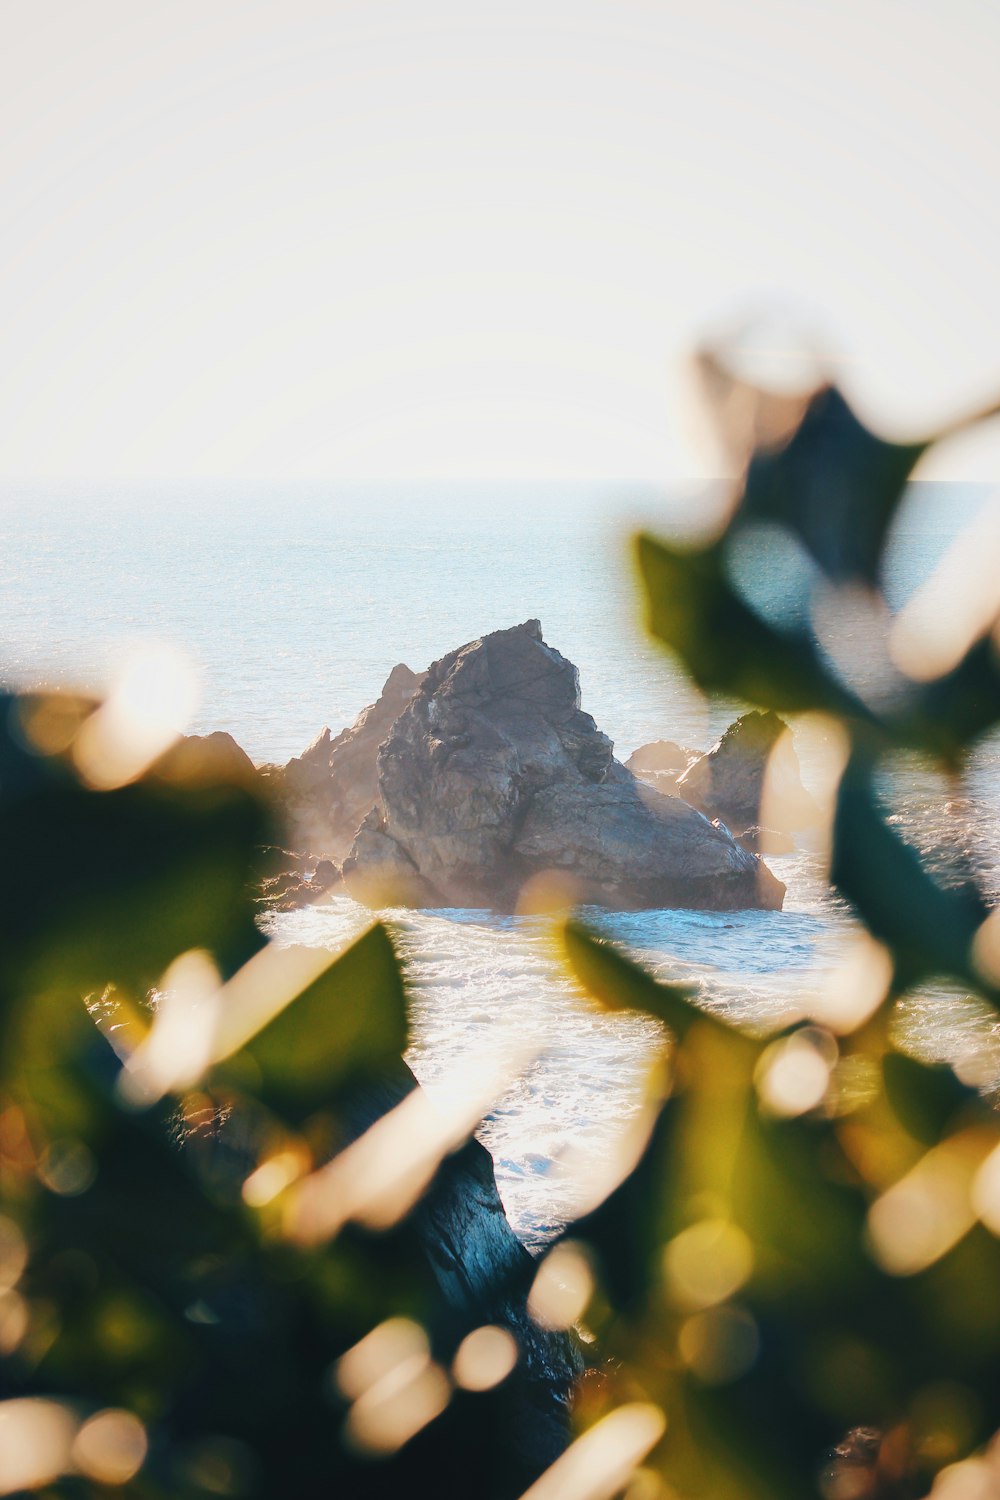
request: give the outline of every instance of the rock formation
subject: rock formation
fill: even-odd
[[[326,727],[301,756],[292,759],[284,768],[271,771],[270,779],[289,824],[287,838],[294,848],[317,858],[341,862],[351,847],[358,828],[377,799],[376,754],[389,729],[424,679],[401,663],[392,670],[377,701],[363,710],[353,724],[334,738]]]
[[[682,747],[670,740],[660,740],[640,746],[623,764],[641,781],[668,795],[679,795],[676,788],[677,779],[700,757],[701,752]]]
[[[250,758],[230,733],[223,731],[214,731],[204,735],[182,735],[160,759],[157,765],[158,772],[174,781],[199,782],[227,781],[242,784],[259,785],[258,772]]]
[[[324,859],[318,860],[312,873],[307,876],[301,867],[302,863],[299,856],[272,848],[267,854],[285,853],[288,867],[273,875],[265,874],[261,880],[259,902],[274,911],[285,912],[320,903],[331,893],[339,889],[342,883],[340,870],[332,861]]]
[[[360,827],[343,869],[346,886],[356,898],[375,903],[513,908],[527,879],[554,873],[573,882],[576,897],[622,908],[682,906],[716,909],[780,907],[785,889],[759,860],[693,808],[646,788],[613,757],[613,744],[581,709],[578,673],[572,663],[544,643],[537,619],[466,644],[434,663],[389,730],[377,756],[378,800]]]
[[[737,833],[760,824],[762,795],[767,771],[769,804],[764,810],[765,821],[784,834],[816,825],[818,810],[813,798],[802,785],[798,761],[786,723],[771,711],[746,713],[729,726],[715,745],[677,778],[677,793],[711,818],[719,817]]]
[[[519,1481],[510,1492],[511,1500],[557,1458],[569,1441],[569,1400],[586,1363],[575,1333],[544,1329],[527,1311],[527,1298],[538,1266],[510,1227],[496,1183],[493,1158],[474,1137],[442,1162],[431,1185],[413,1211],[412,1221],[441,1297],[445,1315],[434,1318],[444,1339],[453,1346],[475,1329],[489,1323],[506,1328],[516,1338],[519,1354],[517,1367],[506,1388],[506,1451],[494,1460]],[[404,1064],[396,1075],[364,1088],[349,1110],[348,1138],[356,1137],[419,1085]]]

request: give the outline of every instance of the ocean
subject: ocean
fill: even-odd
[[[706,704],[644,631],[628,541],[637,524],[667,527],[678,514],[674,496],[647,485],[323,484],[131,485],[8,485],[0,499],[5,541],[0,563],[0,671],[9,683],[102,683],[135,636],[168,640],[185,649],[197,667],[202,695],[192,730],[228,729],[257,762],[282,762],[303,750],[325,724],[337,732],[374,698],[397,661],[419,670],[455,646],[531,617],[540,618],[546,640],[579,666],[584,707],[613,739],[620,759],[646,741],[665,737],[702,750],[740,710],[739,704]],[[602,1016],[587,1006],[558,968],[544,922],[473,911],[387,914],[411,975],[414,1070],[431,1092],[452,1090],[471,1057],[509,1057],[511,1081],[478,1132],[494,1156],[499,1186],[512,1224],[530,1249],[544,1245],[570,1212],[578,1175],[603,1159],[616,1135],[640,1106],[646,1071],[662,1040],[657,1023],[637,1015]],[[789,1017],[830,967],[852,921],[808,850],[768,859],[789,890],[783,913],[591,912],[589,918],[661,976],[695,983],[705,1004],[760,1028]],[[967,803],[911,758],[887,769],[885,791],[896,826],[930,855],[958,839],[972,850],[994,897],[1000,890],[1000,747],[992,736],[972,758]],[[914,485],[886,560],[886,593],[894,610],[926,579],[950,542],[988,499],[984,485]],[[903,1015],[911,1045],[939,1056],[995,1055],[1000,1078],[1000,1034],[974,1002],[940,987],[907,998]],[[267,919],[276,940],[339,947],[364,928],[371,915],[341,896],[327,906]],[[754,585],[767,594],[770,562],[766,553],[754,560]],[[808,785],[812,767],[803,745],[803,775]]]

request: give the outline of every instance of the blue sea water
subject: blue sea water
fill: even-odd
[[[641,743],[663,737],[704,749],[740,706],[704,703],[643,631],[628,539],[636,523],[668,524],[672,497],[639,485],[178,485],[155,488],[119,484],[83,487],[9,486],[0,498],[5,543],[0,558],[0,673],[18,684],[104,680],[135,635],[168,639],[186,649],[198,668],[203,692],[194,730],[228,729],[258,762],[285,760],[303,749],[325,724],[338,731],[374,698],[396,661],[420,670],[448,650],[493,629],[538,616],[547,640],[579,666],[584,704],[624,756]],[[411,977],[414,1069],[431,1090],[449,1087],[472,1052],[531,1049],[480,1131],[496,1159],[498,1179],[513,1224],[529,1245],[542,1245],[569,1209],[570,1191],[559,1164],[571,1149],[596,1163],[639,1104],[646,1067],[660,1042],[656,1024],[639,1016],[598,1016],[584,1004],[555,964],[542,923],[478,912],[390,913]],[[681,975],[699,985],[704,1002],[762,1026],[793,1013],[829,962],[848,919],[806,850],[769,861],[789,888],[784,912],[591,914],[602,927],[663,977]],[[888,783],[899,825],[919,845],[961,837],[994,873],[999,867],[996,827],[1000,758],[991,740],[973,763],[970,809],[942,827],[949,794],[926,769],[908,764]],[[905,601],[985,498],[980,486],[917,486],[896,532],[886,568],[886,592],[893,608]],[[909,1008],[942,1052],[994,1046],[996,1033],[972,1008],[914,995]],[[338,947],[363,928],[370,916],[342,896],[327,906],[270,920],[276,938]],[[753,558],[753,586],[768,594],[773,559]]]
[[[202,675],[202,700],[195,729],[229,729],[256,761],[285,760],[303,749],[324,725],[339,730],[376,696],[394,663],[405,661],[417,671],[462,642],[531,617],[540,617],[548,640],[579,665],[586,707],[625,750],[660,734],[671,719],[678,681],[643,637],[629,570],[629,513],[656,512],[656,495],[640,487],[603,491],[577,486],[272,486],[139,490],[119,485],[80,491],[9,490],[3,508],[7,542],[0,565],[0,663],[20,680],[89,678],[109,670],[117,646],[137,632],[166,637],[188,649]]]

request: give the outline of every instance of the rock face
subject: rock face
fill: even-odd
[[[797,757],[784,721],[773,712],[750,712],[737,719],[706,754],[700,757],[676,780],[677,791],[687,801],[711,817],[718,817],[738,832],[760,823],[762,789],[769,760],[769,792],[774,792],[774,805],[764,810],[768,821],[785,833],[814,826],[819,812],[812,797],[802,785]]]
[[[757,859],[691,807],[646,788],[614,758],[612,742],[581,709],[578,673],[572,663],[544,643],[537,619],[470,643],[435,663],[390,729],[377,756],[378,801],[360,828],[342,872],[349,892],[376,905],[393,900],[419,905],[514,907],[525,880],[555,872],[574,883],[576,897],[622,908],[682,906],[716,909],[780,907],[785,889]]]
[[[308,748],[271,777],[289,822],[288,838],[295,848],[339,863],[351,848],[356,832],[377,799],[376,754],[393,723],[424,679],[402,663],[392,669],[377,702],[363,710],[353,724],[334,738],[326,727]]]
[[[569,1440],[569,1408],[574,1387],[585,1366],[576,1336],[567,1332],[551,1332],[539,1327],[527,1310],[527,1297],[537,1266],[511,1230],[497,1189],[492,1158],[479,1142],[472,1140],[444,1163],[437,1179],[416,1210],[415,1219],[431,1269],[450,1311],[454,1335],[460,1338],[485,1323],[505,1327],[518,1340],[520,1364],[507,1392],[509,1451],[506,1462],[519,1473],[516,1496],[561,1454]]]
[[[261,883],[261,895],[257,898],[261,904],[275,911],[286,912],[317,904],[341,886],[341,874],[337,866],[330,860],[322,859],[317,862],[312,874],[308,876],[295,866],[298,856],[289,855],[292,867],[272,876],[265,876]]]
[[[527,1311],[527,1298],[538,1266],[510,1227],[496,1183],[492,1156],[479,1142],[472,1138],[442,1162],[432,1184],[413,1211],[413,1224],[442,1299],[444,1317],[438,1315],[439,1330],[452,1346],[484,1323],[504,1327],[516,1338],[520,1354],[516,1371],[506,1386],[505,1452],[494,1454],[494,1464],[516,1482],[510,1489],[503,1483],[487,1492],[518,1496],[567,1446],[569,1435],[569,1405],[575,1384],[586,1365],[576,1335],[542,1328]],[[407,1067],[401,1066],[398,1076],[365,1088],[351,1112],[349,1136],[357,1136],[418,1085]]]

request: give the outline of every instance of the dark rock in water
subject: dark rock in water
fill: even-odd
[[[767,820],[783,833],[815,826],[819,813],[813,797],[802,786],[798,762],[785,722],[771,711],[746,713],[736,720],[709,751],[694,762],[677,780],[677,791],[686,801],[711,817],[718,817],[737,830],[760,824],[762,790],[770,761],[769,788],[776,796],[775,806],[766,808]]]
[[[384,737],[423,679],[402,663],[393,668],[378,700],[362,711],[353,724],[334,738],[326,727],[301,756],[272,771],[270,780],[289,821],[289,839],[294,845],[323,858],[341,861],[350,849],[360,825],[378,798],[376,756]]]
[[[533,798],[514,849],[523,862],[541,870],[566,870],[580,883],[581,897],[618,908],[685,907],[727,909],[756,906],[780,907],[785,888],[756,859],[750,864],[727,830],[695,816],[685,802],[636,786],[630,777],[593,788],[559,785],[545,788]]]
[[[613,757],[613,744],[581,708],[577,668],[543,641],[538,620],[477,639],[435,663],[389,730],[377,756],[378,802],[359,830],[342,872],[350,893],[372,904],[514,907],[525,881],[554,874],[573,883],[576,897],[622,908],[681,906],[721,909],[780,906],[785,889],[757,859],[685,803],[650,791]]]
[[[443,1161],[430,1188],[414,1210],[415,1226],[447,1311],[440,1329],[454,1346],[467,1334],[487,1323],[504,1327],[515,1337],[519,1350],[518,1364],[507,1385],[506,1452],[496,1461],[519,1482],[511,1492],[511,1500],[558,1457],[569,1441],[569,1397],[586,1364],[575,1335],[543,1329],[527,1312],[527,1299],[537,1266],[510,1228],[496,1184],[492,1157],[474,1138]],[[351,1113],[351,1135],[358,1135],[418,1086],[408,1068],[401,1066],[397,1077],[364,1089]]]
[[[456,1391],[445,1415],[424,1432],[425,1460],[441,1473],[440,1488],[428,1493],[443,1496],[482,1496],[486,1500],[516,1500],[568,1445],[569,1401],[585,1364],[576,1336],[542,1329],[527,1312],[527,1299],[537,1266],[509,1226],[496,1184],[491,1156],[472,1139],[442,1161],[431,1184],[403,1226],[406,1248],[431,1271],[423,1317],[437,1357],[447,1366],[463,1337],[486,1324],[508,1329],[518,1344],[518,1362],[485,1408],[480,1397]],[[270,1117],[243,1106],[218,1109],[207,1098],[203,1110],[178,1112],[172,1133],[214,1199],[238,1201],[247,1175],[257,1165],[274,1125]],[[419,1086],[403,1061],[337,1103],[342,1145],[354,1140]],[[238,1258],[223,1258],[213,1292],[219,1303],[233,1288],[230,1330],[260,1305],[247,1300]],[[468,1464],[470,1432],[479,1435],[481,1471],[464,1489],[447,1469],[450,1454]],[[350,1488],[350,1497],[402,1495],[388,1466],[372,1465],[373,1484]],[[465,1445],[449,1442],[449,1424],[461,1424]]]
[[[330,889],[340,882],[340,872],[332,860],[326,859],[320,859],[317,864],[310,883],[315,885],[318,889],[325,890]]]
[[[307,876],[296,867],[262,879],[260,901],[275,911],[285,912],[316,904],[342,884],[341,872],[332,860],[320,860],[311,875]]]
[[[440,895],[422,875],[417,865],[400,843],[386,831],[385,809],[377,805],[371,810],[358,830],[352,849],[343,866],[344,882],[351,896],[374,905],[385,904],[421,907],[442,905]]]
[[[474,1140],[445,1162],[438,1177],[417,1211],[417,1224],[431,1267],[455,1321],[455,1335],[460,1337],[487,1322],[507,1328],[519,1343],[520,1360],[512,1381],[509,1438],[527,1482],[553,1463],[569,1442],[569,1399],[585,1363],[574,1336],[542,1329],[527,1312],[527,1296],[537,1266],[510,1229],[496,1185],[493,1163],[487,1150]]]

